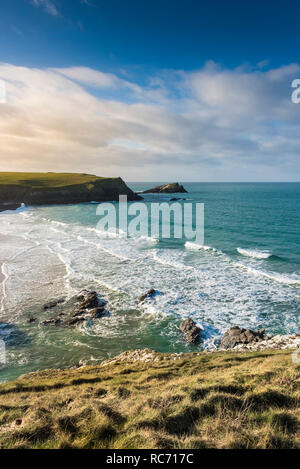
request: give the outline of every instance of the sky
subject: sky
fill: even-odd
[[[120,176],[129,181],[300,181],[300,105],[292,102],[292,81],[300,78],[300,4],[293,1],[175,0],[2,0],[0,10],[0,171],[54,171],[87,172],[103,176]]]

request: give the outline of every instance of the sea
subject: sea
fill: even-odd
[[[126,350],[148,348],[161,352],[178,353],[217,349],[222,334],[233,325],[252,329],[265,328],[268,335],[299,333],[300,293],[300,183],[182,183],[188,192],[184,194],[146,194],[144,202],[148,208],[152,202],[170,202],[173,197],[181,198],[178,204],[197,203],[204,204],[204,243],[200,244],[185,238],[166,238],[142,234],[129,237],[123,232],[115,233],[98,229],[97,203],[27,207],[0,213],[0,342],[5,345],[5,358],[0,366],[0,382],[11,380],[25,373],[52,368],[65,368],[80,365],[95,365]],[[51,300],[63,297],[67,300],[83,289],[97,290],[108,302],[106,317],[89,320],[72,327],[41,325],[42,321],[53,317],[64,310],[64,304],[44,312],[43,305]],[[200,341],[196,344],[187,343],[179,330],[181,320],[191,317],[202,330]],[[152,287],[158,292],[152,300],[138,305],[138,297]],[[160,183],[154,182],[127,183],[135,191],[142,191]],[[29,317],[37,318],[35,322],[28,322]],[[117,211],[119,203],[113,203]]]

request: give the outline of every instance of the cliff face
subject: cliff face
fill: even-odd
[[[44,186],[37,186],[33,183],[29,185],[27,181],[16,183],[0,184],[0,203],[2,207],[7,205],[24,203],[28,205],[61,204],[97,201],[105,201],[118,200],[120,195],[127,195],[128,200],[140,200],[141,198],[130,189],[121,178],[100,178],[98,179],[94,177],[91,181],[78,184],[69,184],[61,185],[57,187],[53,187],[49,184]]]
[[[169,183],[171,184],[162,185],[154,187],[154,188],[143,191],[143,193],[187,193],[187,192],[183,186],[178,183]]]

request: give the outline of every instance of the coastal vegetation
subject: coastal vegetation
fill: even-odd
[[[5,184],[24,186],[32,188],[41,188],[45,187],[50,188],[64,187],[75,186],[79,184],[93,183],[95,181],[103,178],[93,175],[81,173],[61,173],[49,172],[45,173],[33,172],[0,172],[0,186],[7,185]]]
[[[180,354],[159,354],[148,350],[139,352],[128,352],[101,365],[62,370],[47,370],[22,376],[18,380],[0,385],[0,448],[124,448],[192,449],[203,448],[300,448],[300,382],[299,377],[300,365],[292,361],[290,351],[282,350],[238,353],[234,352]]]

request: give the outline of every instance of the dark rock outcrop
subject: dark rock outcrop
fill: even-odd
[[[95,291],[83,290],[76,296],[70,300],[70,303],[74,305],[75,303],[75,308],[72,313],[67,315],[65,312],[61,312],[54,318],[48,319],[40,323],[43,325],[58,325],[71,326],[89,319],[97,319],[103,317],[106,313],[105,307],[107,303],[106,299],[101,298],[99,294]],[[48,306],[50,303],[47,304],[48,308],[55,307],[59,302],[52,301],[50,306]]]
[[[183,320],[180,325],[179,329],[184,335],[188,342],[192,343],[196,342],[200,334],[201,330],[200,328],[196,326],[195,322],[190,318]]]
[[[178,183],[174,183],[163,185],[157,186],[153,188],[142,192],[143,193],[166,193],[170,194],[175,193],[187,193],[187,192],[184,187],[177,182]]]
[[[79,308],[84,310],[84,309],[97,307],[100,301],[97,292],[93,291],[83,290],[80,294],[76,296],[76,302],[78,302],[79,306]]]
[[[29,323],[37,322],[35,321],[38,320],[34,317],[30,316],[27,321]]]
[[[20,208],[20,203],[11,203],[7,202],[5,203],[0,203],[0,212],[11,210],[18,210],[16,209]]]
[[[145,301],[145,300],[154,298],[157,293],[158,295],[158,291],[152,288],[153,289],[150,289],[144,294],[139,297],[138,303],[144,303]]]
[[[239,326],[234,326],[229,329],[224,335],[221,340],[220,347],[222,349],[230,349],[234,348],[237,344],[248,344],[270,339],[265,333],[265,329],[255,330],[246,329],[238,327]]]
[[[78,317],[74,317],[70,319],[69,319],[63,323],[66,326],[72,326],[84,321],[85,321],[86,318],[83,316],[76,316]]]
[[[55,307],[60,304],[64,303],[65,301],[65,299],[63,298],[59,298],[61,299],[53,300],[51,301],[45,304],[44,303],[43,309],[46,310],[51,309]]]
[[[57,326],[57,325],[61,324],[61,320],[58,318],[50,318],[52,319],[48,319],[41,322],[41,325],[53,325]]]

